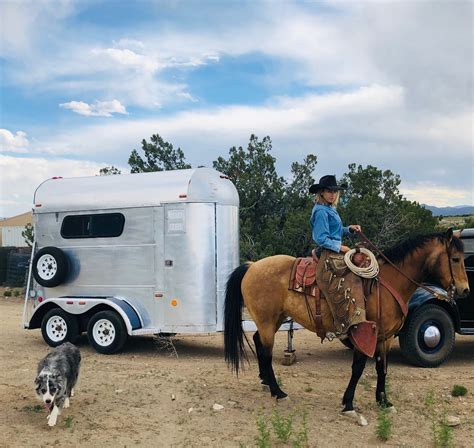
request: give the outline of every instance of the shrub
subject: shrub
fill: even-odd
[[[454,397],[462,396],[466,395],[468,391],[466,387],[459,385],[454,385],[452,391],[451,390],[451,395]]]

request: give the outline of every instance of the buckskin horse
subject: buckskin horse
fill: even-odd
[[[272,356],[275,334],[285,319],[289,317],[310,331],[316,332],[317,328],[310,311],[315,312],[314,301],[306,302],[303,295],[288,289],[289,278],[295,258],[285,255],[276,255],[240,265],[230,275],[227,283],[224,312],[224,332],[225,360],[238,375],[242,365],[242,359],[246,357],[242,324],[242,309],[245,304],[258,329],[253,336],[259,368],[259,376],[262,384],[269,386],[271,396],[279,400],[287,397],[277,383],[272,365]],[[378,330],[375,358],[377,376],[376,401],[382,407],[392,407],[385,394],[386,362],[386,353],[403,324],[405,316],[403,310],[420,282],[428,280],[435,282],[454,295],[465,296],[469,293],[468,281],[464,266],[463,242],[450,231],[413,237],[382,253],[387,262],[379,258],[380,269],[379,276],[388,287],[372,287],[366,301],[367,319],[376,322]],[[356,386],[364,370],[368,356],[354,349],[351,378],[343,396],[343,412],[354,412],[353,403]],[[323,326],[327,332],[334,332],[333,318],[326,302],[323,298],[320,305]],[[396,302],[394,296],[397,292],[403,303]]]

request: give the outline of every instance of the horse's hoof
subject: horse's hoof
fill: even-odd
[[[351,411],[343,411],[342,414],[345,417],[347,417],[356,422],[361,426],[367,426],[368,422],[367,421],[363,415],[359,414],[354,410],[349,410]]]
[[[276,397],[277,402],[283,401],[289,399],[289,398],[287,394],[283,392],[280,392],[272,396],[272,397]]]
[[[269,385],[262,383],[261,384],[262,391],[267,392],[271,391],[270,390]]]
[[[386,412],[392,414],[397,414],[397,410],[396,410],[395,406],[391,405],[393,406],[390,406],[386,408]]]

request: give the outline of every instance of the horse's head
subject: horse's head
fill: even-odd
[[[462,241],[456,236],[452,235],[454,230],[450,229],[433,243],[436,245],[427,260],[430,273],[448,293],[450,298],[454,298],[455,293],[459,297],[466,297],[469,293],[469,286],[464,264],[464,250]]]

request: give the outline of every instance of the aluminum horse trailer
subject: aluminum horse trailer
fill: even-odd
[[[227,277],[239,263],[239,197],[235,187],[228,177],[210,168],[193,169],[134,174],[71,178],[53,178],[42,183],[35,192],[33,214],[35,237],[23,315],[23,326],[28,329],[41,328],[44,340],[53,347],[67,341],[73,342],[86,330],[91,345],[100,353],[113,353],[121,349],[128,336],[167,333],[209,333],[223,331],[223,306]]]

